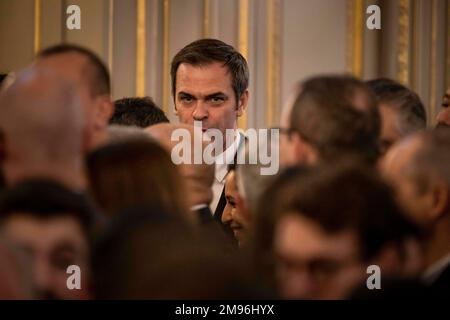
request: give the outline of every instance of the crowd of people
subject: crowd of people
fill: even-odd
[[[215,39],[200,39],[187,45],[176,54],[171,63],[171,87],[177,122],[172,123],[150,97],[128,97],[113,102],[108,69],[99,57],[87,48],[70,44],[59,44],[43,50],[20,72],[2,78],[0,93],[0,146],[1,180],[0,203],[0,299],[364,299],[409,297],[427,299],[448,297],[450,289],[450,88],[445,94],[437,119],[427,119],[426,109],[416,93],[394,80],[385,78],[364,81],[345,74],[318,75],[296,84],[284,105],[279,126],[270,130],[268,138],[255,144],[238,125],[238,118],[245,114],[249,101],[249,70],[246,59],[230,45]],[[274,174],[262,174],[267,162],[254,156],[260,148],[278,154],[279,170]],[[211,151],[210,141],[225,151],[214,153],[214,162],[197,161],[197,151]],[[179,154],[180,132],[187,133],[189,147]],[[217,133],[226,138],[231,129],[232,139],[219,139]],[[174,161],[177,155],[189,161]]]

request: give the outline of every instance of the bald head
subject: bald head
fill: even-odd
[[[401,141],[393,146],[384,157],[381,166],[383,173],[396,189],[400,201],[417,222],[424,224],[429,224],[445,213],[450,209],[450,169],[448,165],[450,161],[450,130],[446,129],[441,130],[425,131],[413,135]]]
[[[195,165],[193,160],[188,164],[184,164],[179,165],[180,171],[187,184],[189,192],[190,204],[192,206],[199,204],[209,204],[212,200],[212,190],[211,188],[214,181],[214,175],[215,169],[213,164],[209,165],[205,163]],[[156,140],[171,154],[173,149],[179,142],[178,140],[172,140],[172,134],[177,130],[186,130],[189,132],[191,139],[190,139],[192,150],[191,154],[193,159],[194,151],[194,146],[197,144],[201,146],[203,151],[207,143],[202,141],[202,131],[194,133],[194,127],[186,124],[178,124],[160,123],[147,128],[144,130],[148,133]]]
[[[83,109],[72,85],[53,73],[40,68],[33,67],[25,70],[18,75],[14,82],[0,94],[0,129],[3,133],[5,158],[4,166],[6,179],[16,179],[15,175],[20,171],[44,170],[45,167],[50,171],[52,165],[77,161],[81,162],[84,139],[84,129],[85,125]]]

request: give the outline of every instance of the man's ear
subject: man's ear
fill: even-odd
[[[242,116],[247,107],[248,103],[249,95],[248,88],[240,97],[238,101],[237,108],[237,117],[238,117]]]
[[[107,126],[108,126],[110,120],[114,113],[114,105],[109,95],[104,95],[97,97],[98,101],[97,100],[96,108],[95,112],[96,112],[95,122],[97,127],[99,127],[103,128]]]
[[[303,139],[297,132],[292,132],[290,136],[290,140],[292,145],[293,158],[297,164],[306,165],[312,164],[317,162],[318,158],[317,152],[315,148],[310,144]]]
[[[431,209],[428,213],[428,217],[431,221],[435,221],[439,219],[448,209],[450,205],[450,189],[446,184],[440,181],[433,186],[431,191],[432,193],[432,205]]]

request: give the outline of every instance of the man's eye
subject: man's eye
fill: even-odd
[[[217,104],[222,103],[226,100],[222,97],[214,97],[210,99],[211,102]]]
[[[193,101],[192,97],[181,97],[181,101],[187,103],[189,103]]]

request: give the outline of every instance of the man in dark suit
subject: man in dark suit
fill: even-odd
[[[446,128],[440,128],[433,131],[426,131],[415,135],[394,146],[387,154],[383,162],[384,173],[393,184],[396,189],[399,199],[409,214],[422,229],[425,234],[425,271],[422,279],[431,287],[443,293],[444,287],[448,294],[450,287],[449,275],[450,269],[450,148],[450,130]]]
[[[173,59],[171,67],[172,93],[174,99],[175,111],[181,123],[193,125],[200,122],[204,132],[210,129],[218,129],[224,138],[222,152],[215,153],[216,159],[215,178],[213,186],[213,198],[210,208],[219,222],[225,206],[224,187],[227,171],[227,165],[233,162],[236,157],[237,150],[241,150],[244,142],[244,135],[237,130],[237,118],[243,115],[248,103],[248,90],[249,72],[247,63],[244,57],[231,46],[219,40],[213,39],[202,39],[190,43],[178,52]],[[229,129],[234,130],[234,141],[227,141],[226,133]],[[218,161],[222,158],[226,161]]]

